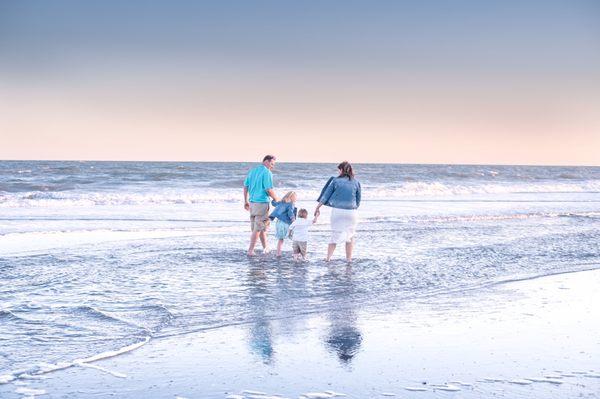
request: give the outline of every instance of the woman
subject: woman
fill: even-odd
[[[338,242],[345,242],[346,256],[347,261],[350,262],[352,258],[355,230],[357,222],[357,209],[360,205],[361,197],[361,187],[359,182],[355,179],[353,170],[351,164],[345,161],[337,166],[339,172],[339,176],[329,180],[318,199],[319,203],[316,208],[314,215],[316,221],[320,214],[320,207],[324,205],[332,207],[331,220],[332,235],[328,247],[326,261],[330,260]]]

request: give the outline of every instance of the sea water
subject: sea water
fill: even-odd
[[[363,192],[351,278],[332,278],[323,260],[330,233],[327,208],[311,232],[308,263],[292,263],[289,241],[280,260],[272,254],[246,258],[249,235],[248,213],[243,209],[242,182],[252,163],[60,162],[32,161],[1,161],[0,170],[0,384],[132,350],[152,340],[234,325],[252,324],[249,346],[267,360],[273,349],[260,326],[265,321],[311,314],[331,314],[345,304],[352,304],[353,312],[384,312],[416,298],[485,287],[503,281],[600,267],[600,167],[486,166],[354,164]],[[274,172],[275,190],[280,197],[291,189],[298,193],[298,207],[305,207],[312,215],[321,186],[337,171],[334,164],[278,163]],[[333,263],[343,264],[343,248],[339,248]],[[276,243],[271,231],[269,238],[272,248]]]

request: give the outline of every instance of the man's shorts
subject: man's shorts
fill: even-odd
[[[255,203],[253,202],[249,204],[250,206],[250,216],[251,228],[252,232],[266,231],[270,223],[269,216],[268,218],[269,210],[269,203]]]
[[[293,245],[292,246],[293,250],[293,254],[299,254],[303,257],[306,257],[307,249],[307,242],[305,241],[293,241]]]

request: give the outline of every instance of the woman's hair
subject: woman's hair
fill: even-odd
[[[354,174],[353,169],[350,163],[346,161],[342,161],[337,167],[340,171],[340,173],[339,177],[346,177],[350,180],[354,178]]]
[[[285,197],[282,197],[281,201],[286,203],[293,202],[293,198],[294,200],[296,196],[296,194],[294,191],[290,191],[283,196]]]

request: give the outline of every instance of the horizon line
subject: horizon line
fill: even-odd
[[[94,162],[102,162],[143,163],[236,163],[261,163],[261,160],[237,160],[233,161],[215,160],[134,160],[96,159],[18,159],[0,159],[0,162]],[[417,163],[411,162],[350,162],[357,165],[363,164],[368,165],[418,165],[445,166],[517,166],[540,167],[588,167],[595,168],[600,167],[600,164],[596,165],[582,164],[544,164],[530,163],[532,164],[518,163],[514,164],[508,163],[468,163],[428,162]],[[314,161],[283,161],[277,160],[277,163],[288,164],[334,164],[338,162]]]

